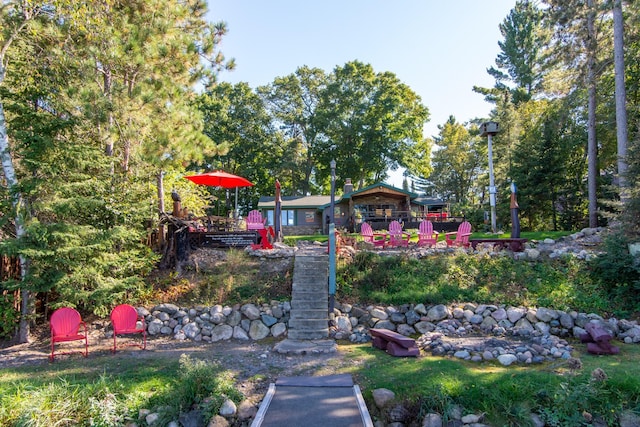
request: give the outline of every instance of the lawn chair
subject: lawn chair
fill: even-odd
[[[439,233],[433,230],[433,226],[432,222],[427,220],[422,220],[419,225],[418,238],[418,243],[417,243],[419,247],[424,246],[436,246],[438,238]]]
[[[248,213],[246,220],[246,224],[247,230],[260,230],[265,229],[266,218],[263,218],[261,212],[258,210],[253,210]]]
[[[445,238],[447,246],[464,247],[470,247],[469,237],[471,236],[471,224],[466,221],[460,224],[457,232],[451,232],[445,233]],[[455,234],[455,240],[450,238]]]
[[[49,358],[52,363],[55,358],[55,343],[75,341],[84,341],[84,351],[78,350],[72,350],[64,352],[58,352],[58,354],[68,354],[79,353],[86,357],[88,356],[88,339],[87,328],[78,311],[72,308],[64,307],[56,310],[52,315],[50,319],[51,339],[51,353]],[[82,326],[82,333],[79,331]]]
[[[365,222],[361,224],[361,235],[365,243],[366,242],[371,243],[376,247],[384,247],[386,243],[387,239],[387,235],[383,233],[374,233],[372,227],[367,223]]]
[[[394,247],[408,247],[409,242],[412,234],[402,230],[402,225],[396,219],[389,224],[389,246]]]
[[[273,227],[269,226],[268,228],[264,228],[256,230],[259,236],[259,242],[256,244],[252,244],[251,246],[253,250],[266,249],[273,249],[272,240],[270,239],[275,239],[275,233]],[[268,237],[271,236],[271,238]]]
[[[117,348],[117,335],[123,335],[142,334],[142,344],[131,342],[123,345],[130,346],[136,346],[146,350],[146,325],[143,317],[139,315],[137,311],[133,306],[126,304],[122,304],[115,307],[111,313],[111,321],[113,328],[113,345],[112,352],[115,353]]]

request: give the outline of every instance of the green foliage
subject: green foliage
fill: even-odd
[[[538,413],[549,426],[574,426],[587,425],[584,413],[590,414],[594,420],[601,417],[609,425],[618,425],[620,413],[624,410],[637,411],[640,404],[640,382],[638,373],[640,369],[636,359],[640,356],[640,349],[635,346],[625,346],[624,355],[605,357],[574,353],[582,362],[582,368],[578,370],[568,368],[566,360],[554,365],[502,366],[497,363],[481,364],[440,357],[426,357],[410,360],[388,356],[369,346],[349,346],[350,357],[356,360],[367,360],[364,368],[351,370],[359,384],[363,385],[366,401],[371,402],[371,390],[382,387],[393,390],[399,400],[404,401],[406,407],[416,407],[416,416],[421,418],[429,412],[442,413],[444,424],[450,419],[451,411],[455,405],[465,413],[486,414],[484,422],[489,425],[517,427],[531,425],[531,413]],[[608,378],[603,381],[592,380],[591,373],[597,368],[604,370]]]
[[[498,257],[464,254],[444,257],[436,256],[419,259],[404,257],[384,257],[371,252],[358,252],[353,263],[338,266],[338,297],[365,303],[402,304],[408,303],[449,304],[453,302],[473,301],[478,303],[503,304],[518,306],[541,306],[565,310],[606,313],[615,312],[619,314],[626,311],[625,305],[595,283],[590,276],[585,263],[576,259],[566,258],[543,262],[518,261],[506,256]]]
[[[181,412],[186,412],[194,408],[201,409],[206,420],[218,413],[222,405],[227,398],[233,400],[237,405],[242,399],[242,394],[234,388],[233,379],[230,372],[226,371],[217,363],[198,359],[194,359],[187,355],[180,355],[178,377],[170,390],[151,399],[149,403],[156,408],[163,408],[160,421],[166,423],[176,419]]]
[[[38,387],[31,387],[26,381],[18,385],[0,400],[0,424],[8,426],[24,426],[43,427],[55,425],[86,425],[110,427],[122,426],[128,418],[130,410],[122,383],[118,380],[107,376],[100,376],[97,381],[81,384],[65,379],[47,383]]]
[[[185,275],[190,279],[191,283],[185,278],[177,279],[171,275],[163,280],[156,279],[152,281],[154,287],[172,299],[185,304],[193,303],[209,305],[243,303],[250,301],[258,303],[290,298],[293,262],[285,270],[267,265],[261,266],[260,262],[239,250],[227,250],[225,260],[206,267],[206,271],[194,271],[185,268]]]
[[[16,309],[16,301],[12,292],[4,292],[0,294],[0,340],[4,340],[12,338],[15,332],[19,319],[19,313]]]
[[[640,311],[640,304],[637,297],[640,286],[640,264],[629,254],[628,244],[632,242],[627,234],[619,231],[607,235],[604,240],[604,251],[595,258],[591,263],[592,272],[594,277],[602,287],[603,291],[607,293],[613,299],[617,300],[619,305],[627,305],[629,314]]]
[[[454,116],[450,116],[446,123],[439,127],[439,135],[434,142],[439,148],[432,155],[433,170],[427,177],[421,189],[434,197],[438,197],[448,201],[460,204],[476,204],[478,200],[474,200],[471,195],[475,193],[479,185],[478,180],[486,164],[486,149],[483,142],[477,135],[473,135],[463,124],[457,122]]]
[[[360,186],[380,181],[385,177],[388,169],[406,166],[411,170],[429,170],[429,156],[413,159],[405,158],[415,144],[423,144],[423,126],[429,116],[428,109],[423,105],[419,96],[390,72],[375,72],[372,66],[358,61],[351,61],[340,67],[336,67],[329,77],[326,89],[322,91],[317,109],[316,124],[324,135],[314,149],[317,170],[316,175],[319,182],[327,183],[330,173],[329,164],[332,159],[338,160],[336,174],[343,177],[350,177]]]
[[[173,358],[150,358],[142,366],[138,359],[122,360],[115,367],[111,356],[99,356],[84,363],[80,370],[76,361],[58,361],[55,365],[19,368],[10,372],[4,371],[0,385],[0,425],[9,427],[18,426],[47,427],[55,425],[94,426],[109,427],[121,426],[138,419],[139,410],[145,408],[159,413],[164,426],[176,418],[181,411],[187,411],[194,407],[201,409],[207,418],[217,413],[226,397],[239,404],[243,395],[234,387],[232,374],[216,363],[181,355],[179,362]]]

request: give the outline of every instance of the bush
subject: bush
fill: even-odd
[[[628,246],[631,240],[623,233],[619,231],[606,236],[604,240],[604,252],[591,262],[591,266],[594,279],[601,285],[603,289],[622,304],[626,305],[627,310],[640,311],[640,304],[637,300],[637,292],[640,291],[640,266],[629,253]]]

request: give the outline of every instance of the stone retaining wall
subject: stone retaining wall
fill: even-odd
[[[407,336],[418,336],[423,349],[438,354],[446,354],[450,349],[455,356],[456,348],[440,343],[441,347],[434,345],[443,337],[455,337],[476,336],[529,338],[545,347],[546,351],[535,350],[529,360],[525,357],[523,362],[534,362],[557,358],[568,358],[571,350],[564,338],[578,338],[586,332],[584,326],[589,322],[596,322],[609,331],[613,338],[626,343],[640,343],[640,327],[636,321],[605,319],[595,314],[567,312],[545,308],[510,307],[479,304],[441,305],[427,306],[421,304],[392,307],[375,306],[363,307],[337,303],[332,318],[331,337],[338,339],[347,339],[353,342],[369,342],[368,328],[382,328],[392,330]],[[269,337],[286,338],[291,307],[289,301],[281,302],[274,301],[269,304],[247,304],[243,305],[184,308],[171,304],[161,304],[151,309],[139,308],[139,313],[145,317],[149,336],[170,335],[175,339],[211,342],[233,339],[244,340],[259,340]],[[474,359],[474,352],[460,353],[456,357]],[[532,348],[521,349],[512,351],[517,356],[518,351],[525,353]],[[503,348],[492,355],[497,356],[509,350]],[[491,357],[485,353],[483,360]]]

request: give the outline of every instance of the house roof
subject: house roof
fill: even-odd
[[[449,204],[440,199],[431,198],[423,196],[419,196],[414,199],[412,199],[412,202],[418,205],[427,206],[445,206]]]
[[[399,188],[390,185],[385,183],[376,183],[360,189],[343,195],[342,198],[351,198],[360,194],[365,193],[371,192],[373,190],[385,190],[400,193],[408,196],[412,199],[419,196],[418,194]]]
[[[412,200],[419,195],[396,187],[395,187],[385,183],[377,183],[349,193],[343,194],[340,198],[336,199],[336,204],[343,202],[358,196],[363,196],[369,193],[374,193],[385,192],[385,193],[398,195],[402,197],[407,196]],[[330,200],[325,205],[319,206],[319,209],[327,208],[330,204]]]
[[[447,203],[441,200],[427,197],[389,185],[385,183],[377,183],[349,193],[336,198],[335,203],[338,204],[345,202],[354,197],[363,196],[369,193],[383,192],[401,196],[409,197],[412,203],[424,206],[435,206],[446,205]],[[302,209],[306,208],[311,209],[325,209],[330,206],[331,200],[331,196],[317,195],[311,196],[281,196],[282,202],[281,207],[284,209]],[[261,196],[258,203],[258,208],[275,208],[275,196]]]
[[[310,196],[281,196],[282,201],[281,206],[283,208],[299,209],[303,208],[316,209],[325,204],[330,204],[330,196],[316,195]],[[258,203],[258,208],[275,208],[275,196],[261,196]]]

